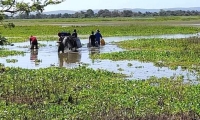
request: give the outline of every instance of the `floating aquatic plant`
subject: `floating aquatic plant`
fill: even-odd
[[[3,49],[5,50],[0,50],[0,57],[4,57],[18,55],[24,55],[24,52],[22,51],[18,51]]]
[[[15,63],[19,61],[16,59],[6,59],[6,62],[9,63]]]
[[[115,52],[111,53],[103,53],[99,55],[95,55],[91,56],[92,58],[118,60],[139,60],[143,62],[152,62],[156,64],[153,64],[159,67],[169,67],[173,69],[175,69],[179,66],[180,66],[185,69],[189,69],[198,70],[198,68],[193,67],[196,66],[200,66],[199,62],[200,60],[200,51],[199,53],[200,45],[200,39],[197,37],[192,37],[190,38],[172,39],[168,39],[158,38],[148,39],[130,40],[117,43],[118,46],[124,48],[128,49],[128,51]]]
[[[82,66],[82,67],[71,69],[53,67],[34,70],[18,68],[12,68],[6,67],[4,70],[0,71],[0,106],[0,114],[2,119],[42,119],[67,119],[100,119],[104,118],[109,119],[114,118],[131,119],[140,119],[155,118],[163,118],[164,116],[168,118],[177,118],[184,116],[190,119],[190,118],[199,119],[198,115],[200,114],[199,109],[199,90],[200,86],[198,84],[194,85],[188,83],[186,84],[183,83],[182,77],[172,78],[174,79],[164,78],[159,79],[154,77],[144,81],[138,80],[123,80],[123,75],[114,73],[99,69],[95,70]]]

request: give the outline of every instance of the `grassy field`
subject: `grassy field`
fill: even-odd
[[[147,35],[174,34],[181,33],[186,34],[199,32],[199,27],[195,27],[194,24],[199,24],[200,16],[192,16],[182,17],[179,16],[175,17],[153,17],[141,18],[143,17],[137,18],[100,18],[70,18],[48,19],[7,19],[3,22],[6,23],[12,22],[17,26],[12,29],[6,29],[2,26],[0,26],[0,30],[2,35],[7,37],[11,42],[20,42],[27,41],[30,35],[34,35],[38,37],[39,40],[58,40],[57,33],[61,31],[68,31],[72,32],[75,27],[78,31],[79,37],[84,38],[88,38],[92,30],[100,29],[103,36],[118,36],[141,35]]]
[[[118,22],[118,25],[131,24],[143,23],[144,24],[154,24],[163,23],[161,24],[169,23],[167,24],[176,23],[199,23],[200,17],[198,16],[170,16],[168,17],[125,17],[107,18],[62,18],[44,19],[8,19],[4,21],[7,23],[12,22],[16,24],[17,25],[44,25],[49,24],[47,25],[53,24],[62,24],[77,25],[75,24],[84,25],[88,25],[86,24],[93,25],[97,25],[103,23],[102,25],[106,25],[111,24],[109,25],[115,24],[116,26]]]
[[[19,42],[21,41],[28,40],[29,36],[32,35],[37,36],[39,40],[57,40],[58,38],[57,33],[63,31],[71,32],[72,34],[73,29],[77,29],[77,31],[79,35],[79,37],[84,38],[88,38],[91,32],[92,31],[96,31],[96,29],[100,29],[101,33],[102,33],[103,37],[110,36],[140,36],[154,35],[171,34],[177,34],[179,33],[184,34],[188,34],[200,32],[198,27],[182,26],[177,26],[157,25],[147,25],[139,24],[137,25],[115,26],[71,26],[67,27],[57,26],[37,26],[16,26],[15,28],[9,29],[5,29],[4,27],[0,27],[0,30],[3,36],[7,37],[11,42]]]
[[[87,35],[89,36],[92,30],[95,31],[99,28],[103,36],[117,36],[142,35],[154,35],[167,34],[171,34],[184,33],[182,34],[197,33],[199,30],[199,28],[193,27],[174,26],[158,25],[144,25],[140,24],[142,25],[136,25],[122,26],[124,27],[118,26],[71,26],[69,27],[53,26],[53,29],[52,26],[17,26],[11,30],[0,27],[0,30],[2,34],[8,37],[24,37],[28,36],[32,34],[37,36],[47,36],[51,35],[57,36],[57,33],[61,31],[65,31],[70,32],[72,33],[73,29],[77,29],[77,32],[81,35]]]

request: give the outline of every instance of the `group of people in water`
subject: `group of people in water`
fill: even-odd
[[[89,35],[89,43],[90,47],[96,47],[100,46],[101,42],[102,36],[99,29],[97,29],[95,34],[93,30],[91,33],[91,35]],[[31,49],[38,49],[38,41],[36,37],[32,35],[30,37],[30,41]],[[66,36],[71,36],[71,37],[76,39],[77,37],[78,39],[78,35],[76,29],[74,29],[72,34],[69,33],[68,32]],[[59,42],[62,42],[65,36],[61,34],[62,35],[58,35],[59,37]],[[73,47],[76,47],[77,46],[76,42],[73,42]],[[61,46],[61,47],[65,47],[63,46],[65,45]]]
[[[95,34],[94,31],[92,31],[90,36],[89,37],[89,43],[91,47],[96,47],[100,46],[101,42],[100,42],[102,38],[102,36],[99,29],[97,29]],[[79,37],[78,36],[76,29],[75,28],[72,34],[72,36],[69,32],[68,35],[70,35],[75,38]],[[64,39],[62,37],[64,36],[60,35],[59,38],[60,36],[59,41],[62,41]]]
[[[90,36],[89,37],[89,44],[93,47],[101,46],[100,45],[100,41],[102,38],[102,36],[99,30],[99,28],[94,35],[94,31],[92,31]]]

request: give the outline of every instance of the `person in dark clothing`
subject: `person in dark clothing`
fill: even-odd
[[[61,50],[63,54],[64,52],[64,46],[63,42],[64,36],[59,36],[59,42],[58,40],[59,45],[58,50],[58,54]]]
[[[73,37],[77,38],[77,32],[75,28],[72,34]]]
[[[76,38],[77,40],[77,32],[75,28],[72,34],[72,37],[75,38],[74,41],[75,39],[74,44],[74,45],[72,46],[77,47]]]
[[[34,49],[34,46],[37,50],[38,49],[38,45],[37,38],[36,37],[31,35],[30,40],[31,49]]]
[[[91,43],[91,46],[94,47],[95,47],[96,37],[94,34],[94,32],[92,31],[90,36],[89,37],[89,43]]]
[[[98,45],[100,45],[100,41],[102,38],[102,36],[99,30],[97,30],[95,34],[96,38],[96,40],[98,43]]]

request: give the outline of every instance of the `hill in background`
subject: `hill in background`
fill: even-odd
[[[139,12],[139,11],[143,13],[146,12],[158,12],[161,10],[159,9],[147,9],[137,8],[133,9],[126,8],[122,9],[107,9],[110,11],[117,10],[121,11],[126,10],[130,10],[134,12]],[[48,15],[49,14],[61,14],[59,13],[63,14],[66,13],[70,14],[74,14],[75,12],[86,11],[86,10],[73,11],[71,10],[59,10],[55,11],[51,11],[45,12],[43,13]],[[172,11],[179,10],[188,11],[186,10],[193,11],[191,10],[200,11],[200,7],[191,7],[189,8],[164,8],[163,10],[167,11],[168,10]],[[96,12],[94,13],[96,13],[101,9],[96,9],[92,11]]]

